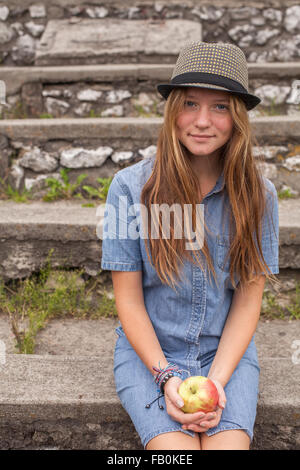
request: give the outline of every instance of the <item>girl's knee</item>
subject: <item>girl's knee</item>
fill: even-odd
[[[208,436],[204,433],[200,433],[200,441],[202,450],[250,450],[250,438],[245,430],[239,429],[233,430],[227,430],[221,431],[213,435]]]
[[[146,450],[201,450],[200,443],[199,434],[196,432],[194,437],[188,435],[180,431],[173,432],[162,433],[156,436],[149,441],[146,446]]]

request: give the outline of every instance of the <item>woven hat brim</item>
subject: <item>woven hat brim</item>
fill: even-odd
[[[198,83],[187,83],[185,84],[161,84],[157,85],[157,89],[163,98],[167,99],[171,91],[175,88],[187,87],[206,88],[224,91],[240,96],[245,103],[247,110],[250,110],[257,106],[262,100],[256,96],[246,92],[245,93],[238,91],[240,92],[230,90],[224,87],[212,84]]]

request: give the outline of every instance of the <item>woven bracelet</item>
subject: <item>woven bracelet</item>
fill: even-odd
[[[160,392],[163,393],[164,386],[169,379],[175,375],[181,377],[182,373],[182,372],[177,365],[170,363],[168,363],[166,367],[164,369],[160,369],[160,365],[159,368],[153,367],[153,370],[157,373],[155,377],[155,382],[158,386],[158,391],[162,391]]]
[[[160,385],[160,389],[163,394],[164,394],[164,388],[168,380],[173,377],[176,376],[181,378],[182,376],[182,372],[178,370],[179,371],[172,371],[167,374],[162,381]]]
[[[176,376],[181,377],[182,375],[183,370],[179,370],[178,366],[177,365],[168,363],[166,367],[163,369],[160,368],[160,364],[159,363],[159,368],[157,368],[153,366],[153,370],[157,373],[155,377],[155,382],[158,386],[157,393],[158,391],[158,397],[151,402],[145,405],[145,408],[149,409],[154,402],[158,400],[158,405],[161,410],[165,409],[164,408],[163,405],[160,405],[159,400],[164,394],[164,387],[167,382],[171,377]]]

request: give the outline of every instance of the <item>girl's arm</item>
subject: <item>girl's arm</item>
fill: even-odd
[[[156,372],[152,370],[153,365],[164,368],[168,363],[163,352],[154,329],[145,307],[142,285],[142,271],[126,272],[112,271],[112,278],[116,303],[119,319],[128,340],[131,345],[137,354],[154,377]],[[167,411],[173,419],[183,424],[188,425],[194,422],[199,422],[203,417],[205,413],[199,412],[187,414],[178,409],[184,405],[177,401],[182,399],[178,394],[178,387],[182,380],[178,377],[172,377],[167,383],[165,389],[165,396]]]
[[[217,351],[208,374],[208,378],[215,380],[220,395],[219,407],[216,412],[216,417],[210,421],[205,419],[199,423],[192,423],[189,425],[184,425],[183,428],[199,432],[203,432],[203,426],[208,429],[217,426],[221,418],[222,411],[220,409],[225,407],[226,399],[224,389],[231,376],[247,348],[255,331],[260,316],[261,304],[265,281],[265,275],[257,277],[256,281],[242,291],[239,286],[235,291],[230,309],[221,337]],[[224,401],[222,407],[220,401]]]
[[[224,388],[245,352],[255,332],[260,315],[262,298],[265,282],[265,275],[257,276],[256,281],[252,283],[243,290],[239,287],[235,290],[230,309],[222,334],[217,351],[209,372],[208,377],[213,378],[218,380]]]
[[[127,338],[133,348],[146,366],[153,375],[157,374],[151,369],[154,365],[163,368],[168,364],[158,340],[154,329],[145,307],[142,285],[142,271],[126,272],[112,271],[112,278],[115,296],[116,306],[119,319]]]

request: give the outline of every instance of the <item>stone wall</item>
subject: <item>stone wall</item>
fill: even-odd
[[[245,49],[248,62],[259,62],[288,61],[299,60],[300,54],[300,7],[297,1],[247,2],[217,1],[213,6],[207,1],[200,2],[185,0],[181,2],[153,1],[134,1],[126,2],[126,6],[120,1],[109,1],[103,2],[103,6],[99,6],[99,2],[60,1],[34,2],[19,0],[0,3],[0,57],[3,65],[35,65],[35,52],[38,47],[48,22],[54,19],[67,19],[71,22],[80,21],[81,18],[116,18],[133,20],[138,19],[147,19],[162,20],[178,18],[201,23],[203,30],[203,41],[225,41],[232,42]]]
[[[89,194],[82,189],[83,185],[89,185],[97,187],[97,178],[107,178],[114,175],[116,171],[124,167],[135,163],[142,159],[155,154],[156,146],[150,143],[147,147],[145,139],[144,145],[138,141],[124,140],[120,141],[116,139],[110,143],[109,140],[89,142],[83,139],[71,142],[61,140],[51,141],[37,145],[28,143],[27,145],[17,141],[5,142],[2,137],[2,147],[8,146],[2,150],[2,159],[7,158],[14,151],[14,158],[11,167],[7,167],[10,182],[14,188],[21,190],[25,189],[32,190],[32,199],[39,199],[49,191],[46,184],[46,178],[54,178],[64,184],[59,170],[67,169],[70,182],[73,185],[80,174],[86,175],[79,191],[86,198]],[[299,145],[292,146],[288,145],[268,145],[259,147],[254,146],[254,154],[257,158],[257,164],[266,177],[273,181],[278,191],[288,190],[292,196],[299,197],[300,177],[300,168]],[[265,161],[261,163],[261,155]]]
[[[277,115],[295,116],[299,120],[300,106],[294,93],[293,83],[300,75],[297,67],[300,62],[300,6],[294,1],[239,2],[215,1],[213,7],[206,1],[183,0],[159,1],[132,1],[125,2],[111,0],[101,3],[95,0],[84,2],[77,0],[50,0],[42,2],[12,0],[0,3],[0,58],[2,62],[0,77],[7,83],[7,106],[0,106],[1,118],[8,121],[12,119],[71,118],[101,118],[114,117],[127,118],[154,118],[163,116],[164,101],[156,91],[156,84],[170,78],[171,68],[165,69],[165,76],[159,71],[145,72],[142,79],[137,70],[131,73],[131,79],[122,71],[114,73],[114,78],[110,80],[108,71],[98,70],[98,78],[92,78],[85,74],[85,78],[71,78],[68,71],[61,73],[45,70],[42,78],[43,67],[37,67],[36,58],[49,22],[62,21],[78,26],[86,20],[106,23],[114,19],[123,21],[150,20],[163,25],[166,21],[178,20],[179,30],[181,20],[198,25],[203,40],[213,42],[222,41],[231,42],[241,47],[245,53],[250,66],[249,90],[262,99],[262,103],[248,114],[250,118]],[[46,193],[45,181],[48,176],[62,183],[61,170],[68,169],[71,184],[82,173],[88,174],[83,184],[95,185],[97,177],[109,177],[124,166],[132,164],[155,152],[156,136],[148,137],[146,130],[142,138],[117,139],[112,131],[104,138],[72,138],[66,130],[65,138],[49,137],[45,132],[44,139],[39,139],[33,134],[28,138],[11,137],[0,131],[0,177],[16,190],[31,189],[34,193],[33,198],[39,198]],[[256,155],[263,153],[265,161],[261,166],[263,173],[274,182],[278,190],[284,190],[289,186],[291,194],[297,196],[300,183],[300,155],[299,140],[287,140],[281,145],[275,145],[275,140],[260,148],[253,148]],[[159,50],[154,58],[156,65],[174,62],[176,57]],[[283,69],[272,75],[263,66],[282,63]],[[27,72],[33,68],[32,77],[22,81],[17,75],[24,76]],[[115,70],[123,59],[116,54],[113,58]],[[289,61],[294,61],[294,72],[288,66]],[[254,68],[260,64],[262,68],[258,74]],[[3,197],[2,184],[0,180],[0,198]]]
[[[71,79],[65,74],[66,83],[60,83],[57,77],[57,83],[49,83],[46,78],[38,81],[30,81],[20,86],[18,92],[8,84],[7,97],[7,107],[0,107],[0,111],[3,119],[81,117],[150,117],[163,116],[164,106],[164,101],[156,90],[156,85],[160,80],[146,77],[142,80],[131,78],[124,80],[121,75],[110,81],[100,78],[101,70],[99,72],[99,79],[89,80],[80,79],[76,82],[68,83]],[[269,77],[263,76],[250,78],[249,90],[261,99],[260,105],[249,113],[250,117],[274,115],[300,115],[300,106],[293,91],[293,85],[295,78],[289,75],[288,70],[285,77]]]

